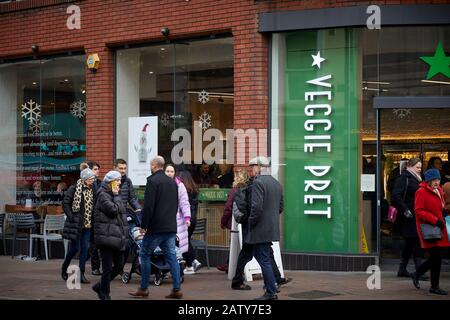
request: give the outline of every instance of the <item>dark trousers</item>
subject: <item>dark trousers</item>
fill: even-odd
[[[102,292],[109,295],[110,291],[110,284],[111,280],[115,278],[120,272],[123,265],[123,253],[124,252],[108,248],[100,248],[101,259],[102,261],[103,271],[100,283],[100,287]]]
[[[89,250],[91,259],[91,265],[92,271],[96,270],[100,270],[101,266],[101,262],[99,252],[99,250],[94,242],[92,242],[91,241]]]
[[[410,259],[412,255],[416,265],[416,270],[419,266],[416,262],[419,258],[420,260],[421,251],[420,246],[420,242],[418,237],[407,237],[409,238],[404,238],[404,245],[401,254],[401,260],[400,267],[406,269],[407,264],[408,266],[409,259]]]
[[[244,272],[246,264],[253,259],[254,251],[254,246],[245,242],[239,254],[236,269],[235,275],[232,280],[232,287],[239,286],[244,283]],[[272,247],[270,245],[270,258],[273,271],[275,278],[277,283],[280,283],[281,279],[281,275],[275,261]]]
[[[192,267],[192,264],[195,258],[195,252],[194,248],[191,243],[191,238],[193,233],[195,229],[195,223],[194,221],[188,228],[188,241],[189,245],[188,250],[187,252],[183,253],[183,258],[186,262],[186,266],[188,267]]]
[[[63,269],[67,269],[71,261],[75,256],[80,251],[79,258],[79,267],[81,272],[84,273],[85,271],[85,266],[88,254],[90,234],[91,234],[91,229],[83,228],[79,239],[75,241],[76,240],[71,240],[70,249],[63,263]]]
[[[439,288],[439,282],[440,274],[442,259],[442,248],[438,247],[434,247],[427,250],[429,254],[429,258],[419,266],[416,272],[416,276],[419,277],[425,274],[430,269],[431,287],[434,288]]]

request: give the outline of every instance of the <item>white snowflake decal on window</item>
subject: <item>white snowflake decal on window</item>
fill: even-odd
[[[204,130],[206,130],[212,126],[212,120],[211,115],[205,112],[204,111],[203,113],[199,118],[199,126]]]
[[[200,93],[199,91],[198,97],[198,101],[202,103],[203,104],[207,104],[205,103],[209,102],[209,93],[204,90],[203,89]]]
[[[83,118],[86,114],[86,105],[83,101],[79,100],[80,101],[76,101],[71,104],[70,107],[71,112],[74,117]]]
[[[31,99],[23,104],[22,105],[22,117],[29,121],[31,123],[35,123],[39,121],[41,113],[41,106]]]
[[[393,114],[399,118],[399,119],[403,119],[410,115],[411,115],[411,109],[397,108],[399,109],[393,109]]]
[[[163,126],[167,127],[169,124],[170,118],[167,113],[164,113],[161,117],[160,119]]]
[[[34,134],[39,134],[41,131],[41,122],[39,121],[35,122],[30,122],[29,127],[29,132],[33,133]]]

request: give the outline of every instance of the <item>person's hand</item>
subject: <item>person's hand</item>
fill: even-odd
[[[442,220],[438,220],[436,224],[436,226],[438,226],[441,230],[444,229],[445,225],[444,221]]]
[[[120,190],[120,186],[116,185],[118,184],[113,184],[112,187],[112,193],[115,195],[119,195]]]
[[[186,223],[187,227],[190,227],[191,223],[190,220],[187,220]]]
[[[413,215],[409,209],[404,212],[404,216],[407,218],[413,218]]]

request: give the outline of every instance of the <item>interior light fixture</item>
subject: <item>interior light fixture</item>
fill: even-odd
[[[377,84],[384,85],[388,85],[391,83],[389,82],[370,81],[364,81],[361,83],[370,84]]]
[[[450,82],[442,81],[426,80],[421,80],[421,82],[428,83],[444,84],[450,85]]]

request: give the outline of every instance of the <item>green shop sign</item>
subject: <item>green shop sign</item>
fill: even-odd
[[[208,188],[204,188],[199,190],[199,200],[202,201],[220,202],[224,202],[227,200],[228,194],[231,189],[224,189]]]
[[[285,249],[293,251],[316,252],[357,253],[359,248],[358,235],[358,161],[359,154],[358,141],[358,67],[356,35],[351,29],[305,31],[286,34],[287,55],[286,60],[285,157],[286,161],[285,184]]]
[[[200,201],[221,202],[225,202],[231,189],[227,189],[207,188],[201,188],[199,191],[199,199]],[[141,187],[137,188],[136,186],[135,191],[135,193],[139,201],[144,201],[145,191],[145,187]]]

